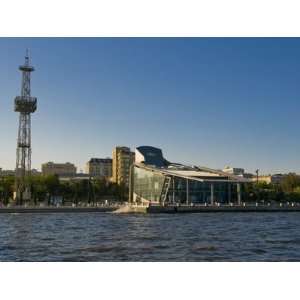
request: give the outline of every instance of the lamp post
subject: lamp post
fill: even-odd
[[[259,169],[258,169],[255,171],[256,175],[256,181],[258,185],[259,172]]]

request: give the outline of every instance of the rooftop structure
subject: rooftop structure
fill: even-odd
[[[243,176],[245,172],[246,171],[242,168],[239,168],[227,166],[223,169],[223,173],[224,172],[235,175],[239,176]]]
[[[137,203],[145,203],[145,202],[165,204],[183,204],[200,203],[204,204],[227,203],[235,202],[240,204],[242,200],[242,187],[244,183],[250,182],[248,179],[221,171],[199,166],[188,166],[177,163],[170,163],[164,158],[160,149],[148,146],[136,147],[136,159],[131,173],[130,200]]]
[[[166,166],[170,163],[164,159],[162,154],[162,150],[151,146],[141,146],[136,148],[135,153],[135,162],[139,163],[143,163],[147,165],[153,165],[157,167],[164,167]]]

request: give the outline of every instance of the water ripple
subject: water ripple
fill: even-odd
[[[300,261],[300,222],[299,213],[268,213],[198,214],[146,215],[142,214],[128,215],[120,215],[105,213],[61,214],[2,214],[0,220],[0,261]]]

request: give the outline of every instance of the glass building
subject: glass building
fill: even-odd
[[[187,166],[180,164],[171,163],[164,159],[161,150],[150,146],[142,146],[135,149],[135,163],[132,168],[131,177],[131,181],[130,198],[132,202],[137,203],[170,204],[174,205],[181,204],[200,204],[233,203],[240,204],[242,200],[242,195],[243,183],[249,181],[241,176],[237,176],[217,170],[210,169],[205,167]]]

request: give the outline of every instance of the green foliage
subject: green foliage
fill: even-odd
[[[42,175],[35,175],[28,178],[28,181],[31,189],[32,201],[36,205],[42,202],[46,203],[50,206],[51,202],[51,198],[57,196],[61,196],[64,204],[65,202],[80,203],[93,203],[96,201],[102,201],[107,198],[111,200],[123,201],[127,201],[128,197],[128,188],[116,184],[103,179],[95,179],[69,180],[67,181],[61,180],[55,175],[50,175],[46,176]],[[13,198],[14,184],[14,176],[5,176],[0,178],[0,202],[6,205]]]
[[[284,177],[280,184],[275,184],[263,182],[253,183],[245,185],[244,190],[244,199],[251,202],[274,201],[281,202],[288,201],[295,202],[300,201],[300,176],[292,173],[290,173]]]
[[[292,173],[291,173],[284,177],[281,184],[282,188],[283,191],[289,193],[294,192],[295,189],[300,186],[300,176]]]
[[[28,179],[31,189],[32,200],[34,204],[44,203],[51,204],[51,198],[57,196],[61,196],[64,203],[68,202],[75,203],[92,203],[102,201],[108,199],[118,201],[128,201],[128,187],[118,185],[104,179],[93,179],[73,180],[67,181],[59,180],[58,176],[52,175],[47,176],[39,175],[34,175]],[[278,201],[277,202],[289,201],[294,202],[300,201],[300,176],[295,174],[287,174],[280,184],[268,184],[265,182],[251,183],[243,185],[243,197],[244,201],[251,202]],[[14,188],[14,176],[4,176],[0,178],[0,202],[6,205],[12,200]]]
[[[14,176],[7,176],[3,177],[0,177],[0,199],[5,205],[9,203],[10,199],[14,198],[13,197],[14,185]]]

